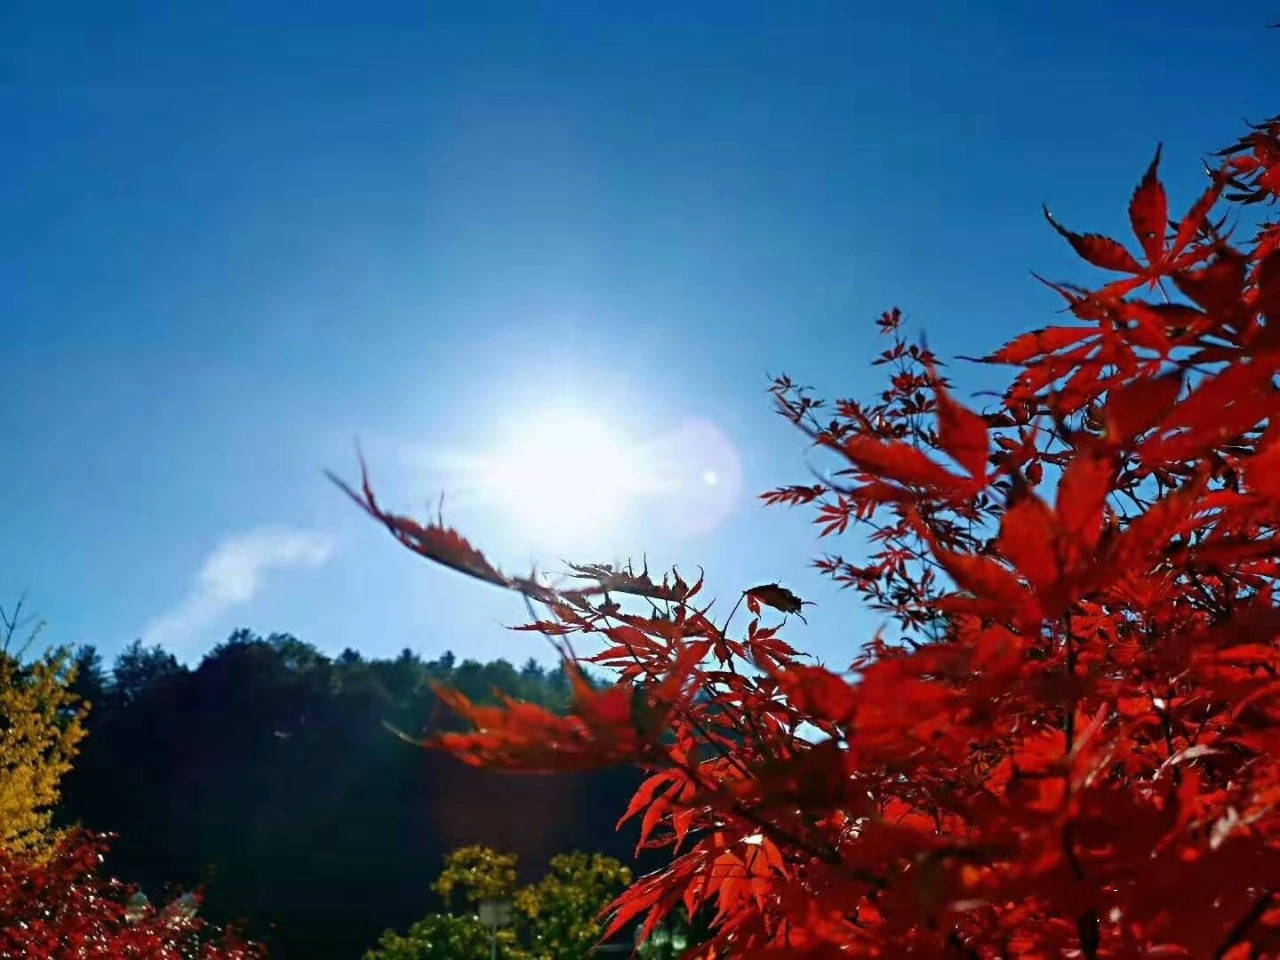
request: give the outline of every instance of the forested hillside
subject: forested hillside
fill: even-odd
[[[217,921],[236,919],[269,942],[274,958],[358,957],[386,927],[405,927],[434,904],[429,885],[450,848],[477,842],[516,853],[530,877],[541,872],[553,855],[570,850],[600,851],[630,862],[635,834],[614,832],[614,821],[638,783],[638,774],[624,770],[565,778],[516,777],[469,768],[440,753],[422,750],[389,732],[389,726],[411,734],[451,727],[452,718],[437,702],[430,683],[443,682],[484,701],[497,690],[559,709],[569,699],[566,677],[532,662],[519,669],[502,660],[487,665],[446,655],[426,662],[407,649],[396,660],[366,660],[350,649],[332,660],[293,636],[238,631],[190,670],[162,649],[131,645],[108,671],[92,648],[80,649],[77,690],[92,703],[80,757],[66,783],[63,819],[118,834],[111,867],[159,896],[169,884],[205,886],[205,914]]]

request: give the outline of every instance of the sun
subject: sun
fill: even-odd
[[[492,414],[484,440],[478,447],[417,449],[413,459],[434,477],[427,488],[436,491],[441,480],[454,505],[477,512],[538,554],[551,549],[562,556],[583,551],[627,549],[640,536],[647,544],[667,538],[703,537],[711,533],[732,514],[743,484],[742,464],[735,444],[713,421],[689,414],[654,428],[594,406],[506,407],[503,414]]]
[[[510,426],[489,451],[478,458],[476,481],[486,501],[501,506],[511,518],[542,539],[567,542],[613,531],[635,498],[647,488],[644,458],[636,444],[602,418],[578,411],[555,410],[539,413]]]

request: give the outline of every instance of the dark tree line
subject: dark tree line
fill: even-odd
[[[358,957],[388,927],[404,928],[434,905],[429,886],[449,849],[475,842],[516,853],[532,874],[557,853],[577,849],[604,852],[630,863],[635,834],[614,832],[616,813],[637,786],[637,775],[625,770],[572,777],[513,777],[465,767],[449,757],[417,748],[388,732],[387,724],[411,734],[452,725],[430,688],[433,681],[447,684],[482,702],[495,690],[559,709],[568,704],[568,678],[533,661],[518,669],[502,659],[487,665],[446,655],[427,662],[407,649],[395,660],[369,660],[350,649],[333,659],[289,635],[258,636],[242,629],[189,670],[165,651],[135,643],[118,656],[109,672],[93,648],[80,649],[77,691],[93,704],[81,754],[65,785],[63,819],[118,834],[111,867],[158,897],[168,884],[204,886],[206,915],[216,922],[239,920],[281,959]]]

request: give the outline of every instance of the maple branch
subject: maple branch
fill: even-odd
[[[882,542],[895,547],[911,556],[914,560],[939,571],[945,573],[945,569],[935,560],[927,554],[920,548],[910,546],[901,539],[901,535],[894,532],[886,526],[878,523],[870,516],[855,516],[852,522],[868,527],[875,533],[880,535]],[[856,489],[830,485],[833,491],[846,495],[852,495],[856,493]]]
[[[981,954],[974,948],[970,945],[966,944],[958,932],[954,928],[949,932],[948,939],[948,943],[966,960],[981,960]]]
[[[1265,890],[1250,908],[1232,927],[1224,941],[1214,952],[1214,960],[1221,960],[1231,948],[1242,942],[1250,930],[1266,911],[1270,905],[1274,896],[1274,891]]]
[[[1089,960],[1096,960],[1101,943],[1100,930],[1100,918],[1096,909],[1090,908],[1077,917],[1076,924],[1082,952]]]
[[[696,768],[667,754],[669,762],[699,784],[709,795],[727,800],[726,805],[730,811],[746,820],[772,837],[833,865],[843,866],[843,861],[835,849],[814,846],[804,839],[790,832],[742,805],[736,798],[724,797],[723,787],[720,783],[706,784]],[[874,874],[859,870],[853,870],[850,875],[861,881],[878,888],[888,887],[887,879]]]
[[[774,756],[772,750],[769,746],[752,713],[744,708],[741,712],[750,726],[758,744],[767,759],[772,760]],[[719,628],[719,637],[722,642],[728,643],[727,631],[728,627],[747,594],[740,594],[726,619],[723,627]],[[727,651],[728,656],[725,662],[733,676],[739,676],[733,661],[732,651]],[[704,681],[704,687],[709,695],[713,695],[709,685]]]
[[[693,725],[706,742],[710,743],[730,765],[736,767],[741,775],[746,779],[751,779],[749,770],[739,759],[731,755],[724,746],[711,736],[690,708],[682,708],[681,712],[687,721]],[[623,638],[621,642],[637,665],[651,673],[641,660],[629,640]],[[715,700],[714,692],[705,680],[701,682],[705,692]],[[606,621],[610,617],[606,614]]]
[[[1100,944],[1100,917],[1095,907],[1090,907],[1076,917],[1077,934],[1083,955],[1090,960],[1096,960]],[[1070,796],[1073,786],[1071,767],[1075,733],[1075,716],[1077,701],[1073,692],[1067,705],[1064,729],[1066,748],[1064,759],[1064,804]],[[1064,639],[1066,658],[1065,666],[1069,690],[1073,689],[1076,663],[1076,652],[1070,610],[1065,614]],[[1073,823],[1067,822],[1062,828],[1062,842],[1066,858],[1077,881],[1084,881],[1086,875],[1074,848]]]

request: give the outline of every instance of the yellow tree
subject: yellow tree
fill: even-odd
[[[446,857],[445,868],[431,888],[445,900],[446,910],[454,905],[455,894],[461,894],[465,913],[431,913],[410,927],[406,935],[386,930],[376,947],[366,953],[363,960],[513,960],[587,960],[604,930],[598,915],[631,881],[630,869],[611,857],[576,853],[553,857],[549,872],[539,882],[517,889],[517,856],[477,845],[457,849]],[[484,901],[507,901],[514,907],[513,925],[492,932],[475,912]]]
[[[514,854],[500,853],[479,844],[456,849],[447,856],[444,869],[433,885],[433,889],[449,904],[455,891],[461,892],[466,903],[477,904],[482,901],[499,901],[510,900],[514,894],[517,880],[517,858]]]
[[[0,802],[0,850],[42,853],[57,839],[50,827],[54,809],[59,800],[61,779],[70,767],[84,733],[83,720],[88,708],[69,690],[76,673],[66,649],[52,649],[24,664],[23,655],[39,635],[40,625],[35,625],[20,648],[13,650],[14,637],[24,628],[20,601],[10,614],[0,608]]]
[[[516,908],[526,919],[531,941],[530,960],[587,960],[605,930],[599,914],[631,881],[631,871],[618,860],[604,855],[576,852],[554,856],[550,862],[550,870],[540,881],[523,888],[515,894]]]

